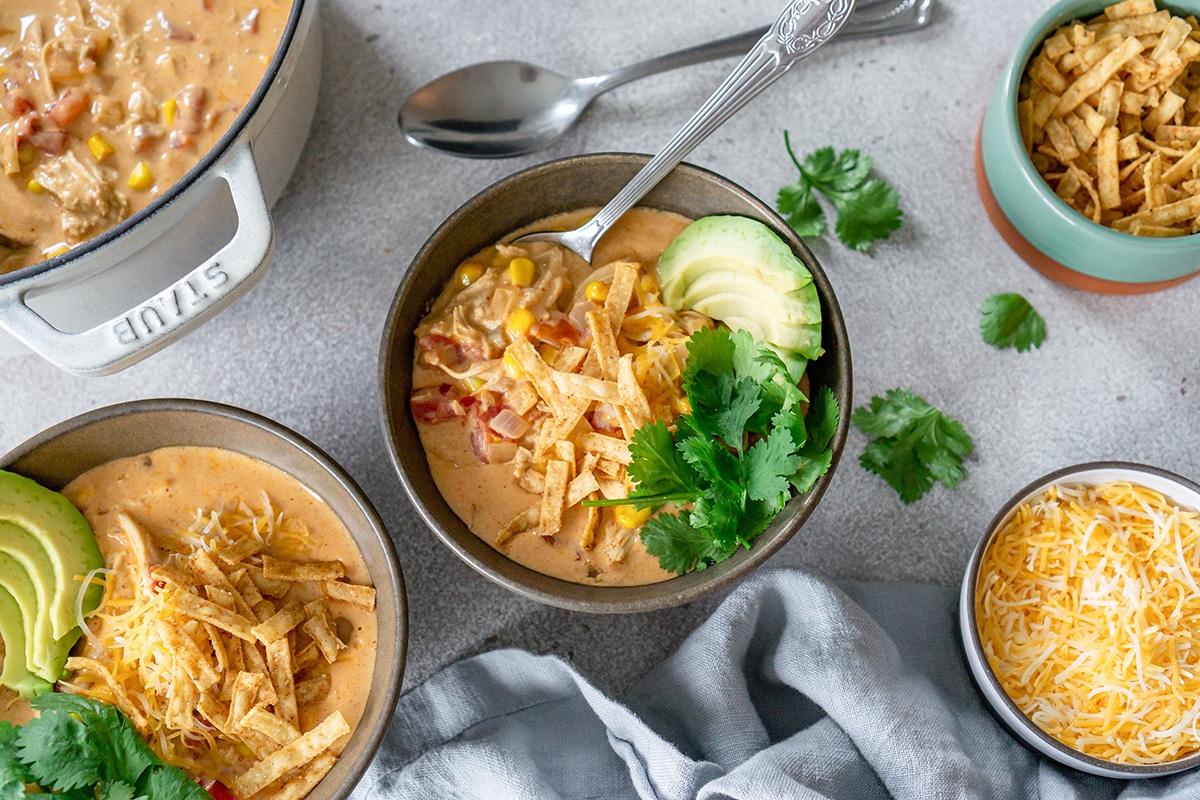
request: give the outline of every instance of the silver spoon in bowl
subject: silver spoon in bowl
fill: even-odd
[[[648,60],[599,76],[573,78],[521,61],[491,61],[462,68],[437,78],[409,95],[397,118],[408,141],[461,157],[499,158],[523,155],[549,145],[568,131],[597,96],[639,78],[710,60],[743,54],[769,30],[765,27]],[[916,30],[928,24],[932,0],[861,0],[842,28],[838,39],[873,37]]]
[[[580,228],[563,232],[536,232],[523,235],[513,241],[548,241],[564,246],[590,262],[594,246],[607,230],[676,166],[690,151],[757,94],[780,77],[798,61],[806,57],[831,40],[846,23],[855,5],[855,0],[790,0],[786,9],[755,44],[733,71],[675,136],[641,169],[621,191]]]

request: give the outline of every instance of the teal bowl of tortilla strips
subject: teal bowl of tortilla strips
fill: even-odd
[[[1065,0],[1054,5],[1027,29],[988,99],[976,151],[976,176],[980,196],[997,231],[1025,261],[1048,277],[1075,288],[1110,294],[1140,294],[1169,288],[1193,277],[1200,268],[1200,186],[1196,172],[1200,157],[1200,84],[1194,64],[1200,59],[1196,17],[1200,12],[1200,0],[1173,0],[1167,4],[1136,0],[1112,4],[1097,0]]]

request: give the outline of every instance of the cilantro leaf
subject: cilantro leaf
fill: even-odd
[[[26,784],[33,781],[27,768],[20,760],[16,744],[17,728],[7,721],[0,721],[0,800],[24,800]]]
[[[1014,347],[1020,352],[1028,351],[1033,347],[1040,347],[1045,338],[1045,321],[1024,297],[1016,293],[991,294],[981,305],[981,331],[984,341],[1000,349]]]
[[[880,179],[871,179],[852,191],[826,193],[839,211],[835,232],[843,243],[861,252],[868,252],[873,241],[889,238],[890,233],[900,228],[899,194]]]
[[[674,504],[680,513],[658,513],[643,526],[640,536],[664,569],[680,573],[721,561],[742,546],[748,547],[787,503],[793,487],[805,492],[833,464],[829,445],[838,424],[838,406],[829,388],[819,392],[806,419],[801,413],[806,399],[777,354],[746,332],[706,328],[691,336],[683,382],[693,411],[676,419],[674,433],[660,420],[637,429],[630,444],[629,476],[637,485],[628,498],[620,500],[584,500],[584,506],[604,506],[631,503],[640,508]]]
[[[16,730],[0,723],[0,800],[25,796],[24,783],[36,783],[43,789],[52,789],[65,800],[211,800],[210,795],[179,768],[165,764],[140,737],[133,725],[117,708],[83,696],[55,693],[46,693],[33,698],[32,705],[39,715]],[[15,793],[15,781],[21,781],[19,793]]]
[[[43,699],[59,697],[51,692],[34,698],[33,706],[43,713],[18,729],[17,744],[21,759],[29,765],[30,776],[43,787],[64,791],[94,785],[102,779],[103,754],[85,719],[74,715],[69,710],[75,703],[64,703],[59,706]],[[69,695],[60,695],[71,700],[77,699]],[[84,711],[90,717],[90,708]]]
[[[803,238],[814,238],[823,234],[827,226],[825,216],[811,185],[802,176],[797,182],[782,187],[777,196],[776,207],[789,225]]]
[[[813,398],[809,411],[804,421],[807,436],[799,451],[800,463],[797,469],[789,479],[793,487],[798,493],[808,492],[815,484],[817,479],[832,467],[832,452],[830,444],[836,432],[840,413],[839,404],[830,387],[822,387]]]
[[[726,555],[716,548],[714,540],[705,530],[694,527],[679,515],[661,513],[652,517],[641,530],[640,537],[648,553],[656,557],[663,569],[680,574],[696,569],[703,569],[710,562],[721,560]]]
[[[98,793],[97,800],[134,800],[135,796],[135,787],[123,781],[116,781],[102,784]]]
[[[859,459],[864,468],[881,476],[895,489],[906,504],[920,499],[937,481],[949,488],[955,488],[964,477],[962,459],[973,452],[973,442],[960,423],[944,414],[921,398],[907,391],[894,389],[888,391],[885,398],[873,397],[869,405],[855,409],[851,419],[858,428],[872,438]]]
[[[211,795],[188,777],[186,773],[174,767],[165,765],[160,767],[154,767],[147,771],[137,785],[138,796],[156,800],[212,800]]]
[[[826,227],[824,215],[816,196],[817,191],[824,195],[839,213],[834,229],[843,244],[862,252],[868,251],[874,241],[888,238],[900,225],[899,194],[879,178],[869,178],[874,161],[857,150],[846,150],[837,155],[832,147],[821,148],[800,160],[792,149],[789,133],[784,131],[785,147],[801,175],[797,181],[781,188],[776,203],[778,209],[800,237],[809,238],[821,235]]]

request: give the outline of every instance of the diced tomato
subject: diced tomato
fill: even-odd
[[[5,92],[3,106],[13,117],[20,117],[34,109],[35,105],[29,93],[12,80],[4,80]]]
[[[65,128],[77,118],[90,105],[90,95],[86,90],[78,87],[70,87],[63,91],[57,100],[52,104],[45,115],[60,128]]]
[[[443,384],[438,387],[432,387],[416,390],[410,400],[410,406],[414,417],[417,421],[428,424],[432,424],[457,418],[459,415],[455,406],[458,399],[450,384]]]
[[[536,323],[530,330],[530,335],[537,340],[563,347],[579,345],[580,339],[579,333],[566,317],[558,317]]]
[[[214,800],[238,800],[237,796],[224,784],[218,780],[204,780],[201,784]]]

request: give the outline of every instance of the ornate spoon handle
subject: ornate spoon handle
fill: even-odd
[[[786,72],[795,62],[807,56],[832,39],[846,22],[854,8],[855,0],[791,0],[786,9],[725,80],[685,125],[635,177],[583,227],[564,233],[532,233],[520,238],[525,241],[557,241],[590,261],[595,244],[608,228],[666,176],[696,146],[751,99]]]

